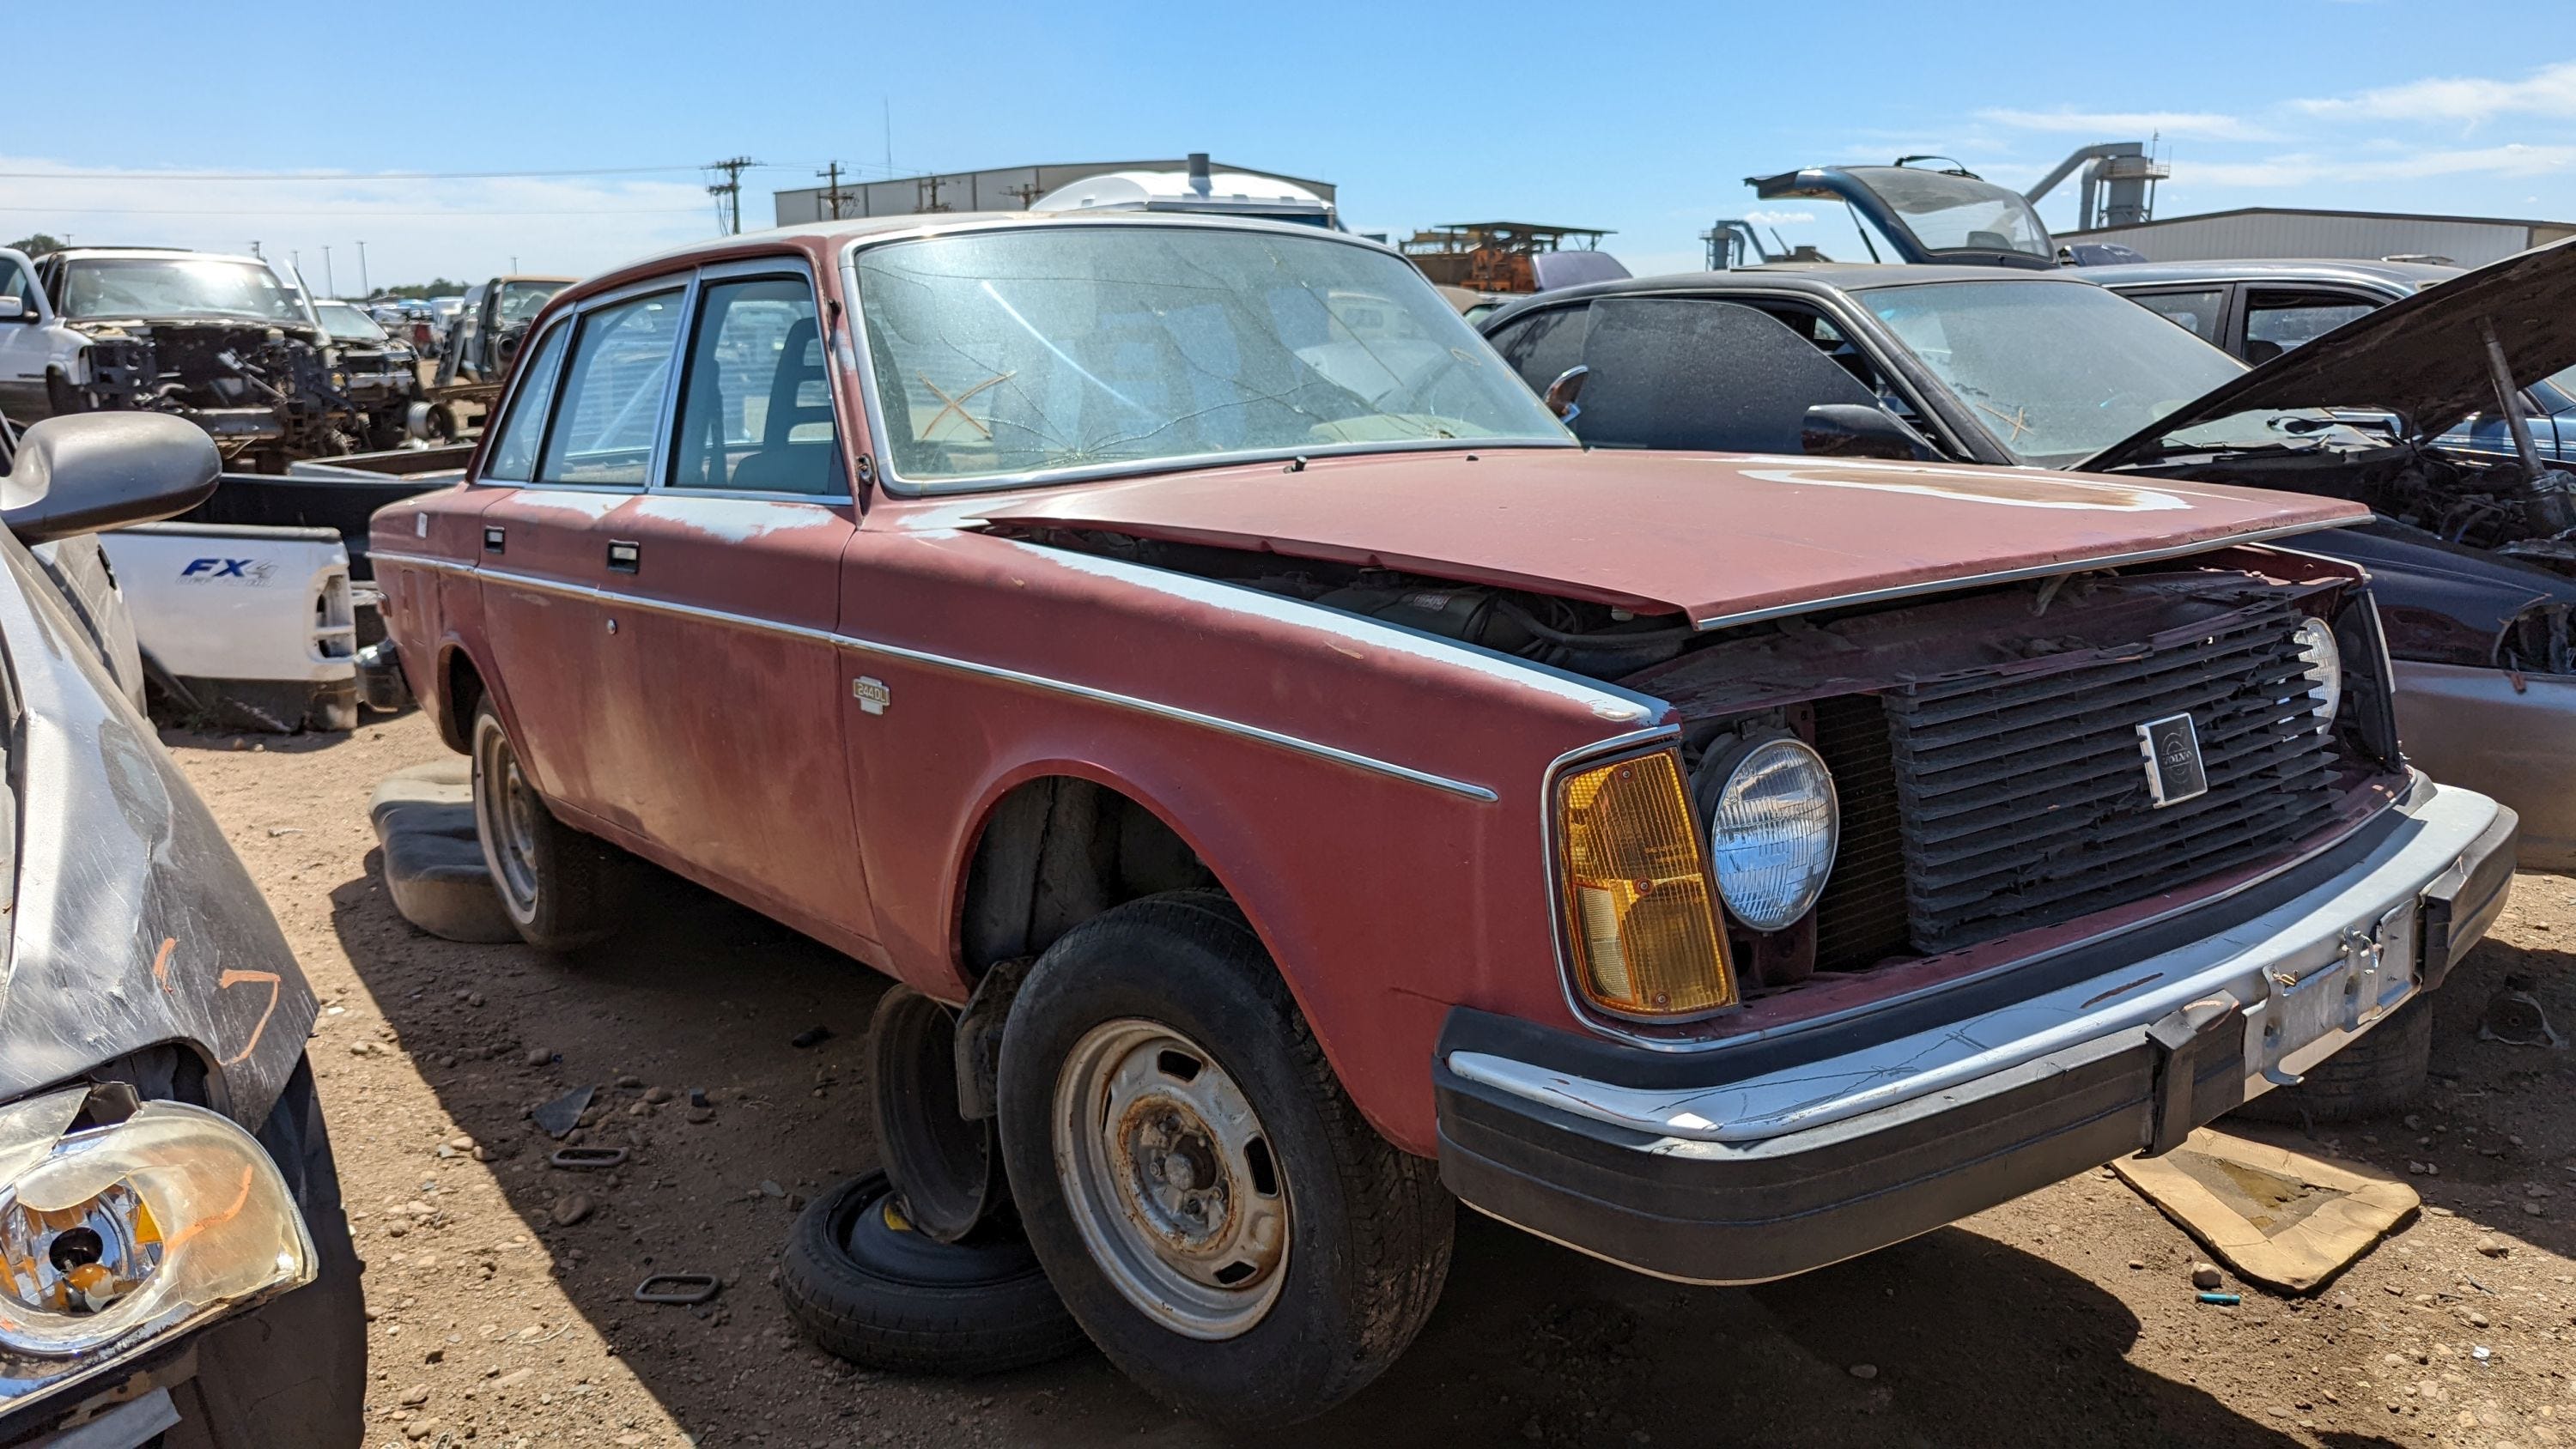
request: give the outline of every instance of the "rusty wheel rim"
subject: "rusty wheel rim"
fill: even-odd
[[[537,822],[534,813],[544,808],[520,768],[505,732],[493,721],[486,720],[477,737],[472,758],[472,793],[479,835],[488,865],[512,915],[524,921],[533,915],[538,892],[536,860]]]
[[[1164,1024],[1129,1017],[1094,1026],[1076,1045],[1059,1073],[1055,1101],[1054,1157],[1067,1205],[1096,1265],[1135,1307],[1166,1328],[1198,1340],[1222,1340],[1247,1332],[1267,1314],[1284,1282],[1291,1237],[1289,1191],[1266,1131],[1245,1094],[1211,1053]]]

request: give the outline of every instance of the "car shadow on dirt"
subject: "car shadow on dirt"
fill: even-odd
[[[825,1359],[792,1335],[769,1275],[797,1203],[875,1161],[856,1051],[883,980],[823,947],[673,878],[660,877],[617,942],[554,960],[516,946],[466,947],[426,937],[396,916],[370,870],[334,890],[333,924],[356,970],[450,1118],[496,1157],[489,1167],[574,1305],[678,1422],[721,1444],[754,1420],[785,1441],[868,1438],[880,1425],[919,1425],[899,1443],[1354,1446],[1411,1443],[1619,1446],[2161,1442],[2263,1445],[2298,1441],[2125,1358],[2141,1326],[2120,1300],[2075,1272],[1972,1231],[1952,1229],[1793,1281],[1740,1291],[1681,1288],[1586,1258],[1461,1210],[1456,1264],[1441,1308],[1415,1347],[1378,1383],[1319,1422],[1274,1434],[1231,1435],[1171,1416],[1093,1354],[1003,1377],[953,1383],[859,1372]],[[600,1089],[582,1145],[630,1147],[631,1162],[609,1174],[556,1171],[527,1110],[584,1084]],[[695,1309],[637,1304],[631,1291],[653,1271],[715,1272],[729,1284],[714,1304]],[[590,1200],[578,1222],[557,1222],[565,1197]],[[473,1164],[424,1160],[424,1179]],[[470,1301],[446,1310],[470,1327],[479,1311]]]

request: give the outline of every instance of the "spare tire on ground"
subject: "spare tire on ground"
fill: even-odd
[[[2296,1086],[2275,1089],[2237,1108],[2234,1115],[2248,1120],[2289,1124],[2317,1123],[2340,1124],[2400,1111],[2416,1102],[2427,1086],[2434,1020],[2431,1001],[2422,993],[2406,1002],[2358,1040],[2310,1070]]]
[[[370,818],[382,847],[382,865],[387,889],[399,914],[419,928],[451,941],[486,944],[511,943],[520,939],[496,889],[478,839],[470,797],[469,764],[460,757],[402,769],[379,784],[370,803]]]
[[[903,1220],[886,1174],[875,1171],[839,1185],[810,1204],[792,1226],[781,1264],[780,1285],[788,1314],[818,1346],[839,1357],[870,1367],[904,1372],[967,1376],[1027,1367],[1062,1357],[1085,1345],[1085,1335],[1061,1303],[1027,1243],[1015,1234],[988,1233],[958,1244],[938,1243]]]

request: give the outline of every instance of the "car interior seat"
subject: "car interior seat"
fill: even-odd
[[[773,377],[764,422],[761,448],[737,462],[729,486],[740,490],[836,496],[847,491],[825,375],[817,321],[809,316],[793,323],[784,336],[779,366]],[[800,425],[823,424],[822,437],[798,440],[792,435]],[[806,401],[809,383],[814,401]]]

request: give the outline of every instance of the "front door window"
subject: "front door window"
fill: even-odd
[[[697,325],[684,378],[679,425],[672,449],[671,487],[839,496],[846,494],[813,292],[802,276],[709,282],[702,288]]]

